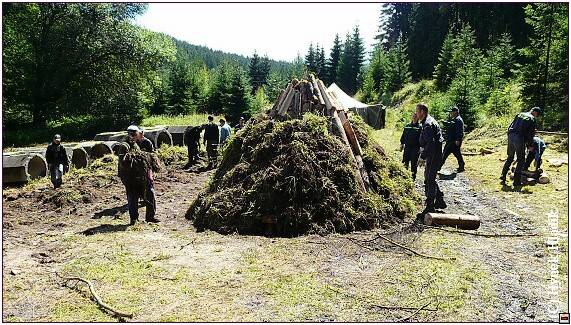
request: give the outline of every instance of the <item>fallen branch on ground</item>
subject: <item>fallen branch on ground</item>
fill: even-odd
[[[536,233],[530,234],[501,234],[485,233],[481,233],[466,231],[455,229],[450,229],[432,226],[427,225],[423,225],[423,227],[430,229],[434,229],[442,231],[450,232],[455,233],[466,234],[475,236],[488,237],[488,238],[493,237],[527,237],[538,236],[540,235]]]
[[[55,274],[66,282],[75,280],[76,281],[85,283],[88,287],[91,294],[95,302],[103,309],[110,312],[114,315],[120,317],[128,318],[132,318],[134,314],[126,313],[122,312],[115,309],[104,303],[101,299],[97,294],[93,285],[90,281],[79,277],[65,277],[60,275],[59,273],[55,272]]]
[[[428,310],[424,308],[428,307],[432,302],[431,300],[430,302],[429,302],[416,310],[416,311],[407,316],[396,321],[397,322],[403,322],[409,319],[417,314],[421,311],[424,310]]]
[[[457,258],[453,257],[448,258],[442,257],[438,257],[434,256],[426,255],[406,246],[403,245],[394,241],[389,238],[379,234],[377,234],[377,238],[383,239],[384,240],[394,245],[404,249],[418,256],[431,259],[444,260],[454,260]]]
[[[391,306],[375,305],[371,305],[371,307],[373,307],[381,309],[386,309],[405,310],[417,310],[418,308],[419,307],[414,307],[396,306]],[[437,311],[437,309],[424,308],[423,310],[428,311]],[[427,304],[426,306],[428,306]]]

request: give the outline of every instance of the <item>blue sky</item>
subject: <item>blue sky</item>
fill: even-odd
[[[150,3],[146,13],[138,18],[136,23],[154,31],[162,32],[193,44],[207,46],[214,49],[250,56],[257,50],[258,54],[267,55],[273,59],[292,61],[298,54],[305,55],[310,42],[318,42],[325,47],[327,56],[337,32],[343,40],[355,24],[359,24],[362,37],[368,48],[372,45],[377,29],[381,4],[305,4],[301,3],[293,4],[212,4],[174,3]]]

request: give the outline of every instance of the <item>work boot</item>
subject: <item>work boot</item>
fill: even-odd
[[[134,225],[135,225],[138,219],[130,219],[130,221],[129,225],[133,226]]]
[[[457,173],[460,173],[465,171],[465,170],[464,166],[460,166],[457,170]]]
[[[435,205],[434,208],[437,209],[446,209],[447,207],[447,205],[443,198],[444,197],[437,197],[435,201]]]
[[[161,221],[157,219],[153,217],[154,218],[150,218],[146,219],[146,222],[151,223],[158,223]]]
[[[506,184],[506,176],[502,176],[498,179],[500,179],[500,184],[505,186]]]

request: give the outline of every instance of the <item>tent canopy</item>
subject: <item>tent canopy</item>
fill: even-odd
[[[348,95],[340,88],[334,83],[333,83],[326,89],[334,95],[337,99],[346,109],[357,108],[364,108],[370,106],[372,106],[362,103]]]
[[[385,122],[385,110],[382,104],[378,104],[374,105],[370,105],[362,103],[348,95],[340,88],[334,83],[328,87],[327,90],[330,93],[340,102],[344,109],[351,111],[361,116],[365,122],[376,129],[384,128]]]

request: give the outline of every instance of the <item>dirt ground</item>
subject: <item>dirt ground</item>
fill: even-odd
[[[224,236],[209,231],[198,233],[184,216],[187,207],[205,185],[212,172],[184,172],[175,165],[156,177],[159,224],[140,223],[129,228],[124,189],[118,178],[111,173],[67,178],[59,194],[45,183],[29,188],[3,190],[3,321],[113,321],[118,320],[96,306],[84,287],[63,282],[55,273],[86,278],[92,281],[103,300],[117,309],[134,314],[133,321],[485,321],[555,321],[549,313],[551,304],[549,252],[545,244],[548,234],[546,220],[526,213],[528,206],[515,204],[504,197],[477,190],[476,182],[461,174],[453,174],[448,166],[442,172],[440,183],[449,206],[447,212],[476,214],[482,217],[481,233],[538,234],[530,237],[482,237],[422,228],[410,224],[409,219],[397,229],[377,231],[421,253],[447,259],[443,260],[420,257],[375,237],[376,231],[321,237],[312,235],[295,238],[274,238],[234,235]],[[555,295],[560,311],[566,310],[568,293],[562,289]],[[566,279],[561,278],[560,288],[567,287]],[[420,178],[416,186],[422,191]],[[144,220],[144,207],[139,210]]]

